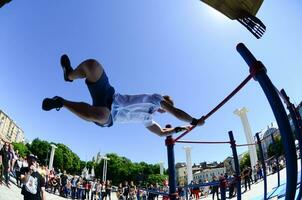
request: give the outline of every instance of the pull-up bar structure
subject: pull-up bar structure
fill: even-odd
[[[285,152],[287,180],[286,183],[286,189],[285,200],[291,200],[295,199],[297,180],[297,158],[294,139],[288,118],[279,95],[269,77],[267,76],[265,67],[261,62],[256,60],[249,50],[245,46],[245,45],[241,43],[237,45],[237,50],[248,65],[250,73],[247,78],[220,103],[206,115],[200,118],[205,120],[218,110],[240,90],[252,78],[259,82],[260,85],[267,98],[276,119],[280,132]],[[259,134],[256,135],[258,142],[254,144],[236,145],[232,132],[229,132],[230,141],[226,142],[215,142],[191,141],[179,140],[195,128],[197,126],[192,126],[174,140],[172,136],[168,136],[165,141],[167,148],[169,179],[169,196],[171,200],[176,200],[177,195],[176,190],[176,181],[174,149],[175,143],[215,144],[231,144],[231,146],[235,163],[237,195],[237,199],[241,200],[241,189],[240,172],[237,153],[236,146],[242,146],[258,144],[260,150],[262,149]],[[265,178],[264,195],[264,199],[267,199],[267,184]],[[265,168],[265,162],[263,156],[261,158],[263,167]],[[299,125],[302,131],[302,121],[300,117],[301,124]]]
[[[286,182],[286,191],[285,200],[291,200],[295,199],[296,188],[297,180],[297,159],[294,140],[291,130],[287,115],[280,98],[278,94],[275,90],[275,88],[273,84],[267,75],[266,70],[264,66],[261,62],[256,60],[255,58],[243,43],[237,44],[237,50],[243,58],[248,65],[251,71],[256,71],[255,78],[259,83],[268,100],[277,122],[280,132],[285,152],[287,181]]]
[[[280,96],[282,97],[284,102],[287,106],[288,111],[289,110],[292,121],[294,126],[296,139],[298,140],[298,143],[300,152],[302,152],[302,123],[301,116],[295,105],[290,102],[290,98],[287,95],[284,89],[283,88],[280,92]],[[300,186],[299,191],[297,197],[297,199],[301,199],[302,197],[302,189],[301,185],[302,177],[302,159],[300,159],[301,166],[300,171]]]

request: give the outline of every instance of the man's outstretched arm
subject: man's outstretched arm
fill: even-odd
[[[181,126],[183,127],[176,127],[172,128],[174,127],[168,128],[161,128],[160,125],[154,122],[151,126],[146,127],[148,130],[158,135],[159,136],[163,137],[164,136],[168,136],[181,131],[187,130],[190,127]]]
[[[161,100],[161,107],[169,113],[176,117],[177,118],[182,121],[187,122],[193,125],[202,125],[204,124],[204,120],[202,118],[198,119],[198,120],[194,118],[190,115],[184,111],[180,109],[175,107],[167,101],[163,100],[162,102]]]

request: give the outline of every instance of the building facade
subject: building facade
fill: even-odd
[[[220,167],[218,168],[210,168],[199,171],[194,174],[193,173],[193,178],[194,182],[203,182],[207,179],[209,182],[212,181],[212,177],[214,176],[218,177],[222,174],[224,175],[226,172],[226,168],[224,167]]]
[[[13,142],[25,142],[24,132],[6,113],[1,110],[0,111],[0,139],[3,139],[4,141]]]
[[[272,135],[273,135],[275,139],[278,136],[280,136],[280,132],[278,128],[274,127],[273,126],[272,124],[270,128],[269,126],[266,131],[263,133],[262,138],[261,146],[262,146],[264,157],[264,159],[268,159],[268,151],[269,147],[273,142],[271,136]]]
[[[187,174],[186,163],[178,163],[175,165],[176,173],[176,177],[177,185],[187,185]]]
[[[226,170],[226,173],[229,175],[233,175],[235,172],[235,168],[234,161],[233,157],[230,156],[226,158],[223,162],[224,166]]]

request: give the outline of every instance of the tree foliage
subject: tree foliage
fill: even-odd
[[[166,178],[166,176],[159,176],[160,171],[160,167],[157,163],[157,165],[148,164],[144,162],[136,163],[131,162],[128,158],[118,156],[117,154],[112,153],[105,156],[111,159],[107,161],[107,179],[111,180],[116,185],[125,181],[133,181],[137,184],[147,184],[151,183],[162,182],[162,180]],[[104,161],[103,160],[98,164],[95,165],[95,171],[96,177],[102,177]]]
[[[29,149],[31,152],[32,153],[38,157],[38,161],[43,165],[45,165],[47,161],[48,153],[49,153],[51,149],[51,145],[47,141],[41,140],[39,138],[35,138],[30,145],[30,147]]]
[[[276,156],[280,156],[280,155],[284,154],[284,146],[283,148],[281,137],[276,137],[275,140],[275,144],[273,144],[273,143],[269,145],[268,150],[268,157]]]
[[[117,185],[119,183],[126,181],[133,181],[137,184],[161,183],[167,178],[166,175],[159,175],[160,171],[160,167],[159,164],[148,164],[144,162],[136,163],[132,162],[128,158],[119,156],[115,153],[111,153],[106,155],[109,159],[107,163],[107,179],[112,180],[113,184]],[[65,171],[70,174],[76,174],[80,175],[85,166],[90,172],[93,166],[95,170],[96,178],[102,178],[104,163],[103,159],[98,163],[95,162],[95,159],[87,162],[81,161],[79,157],[70,149],[66,145],[59,143],[57,144],[53,143],[57,147],[55,151],[53,166],[56,170]],[[27,145],[16,143],[14,145],[22,155],[26,155],[30,152],[34,154],[38,157],[38,161],[43,165],[48,164],[51,150],[51,143],[37,138],[32,141],[32,143]]]
[[[21,157],[25,158],[23,157],[27,156],[30,152],[28,148],[25,144],[20,142],[21,143],[12,143],[15,151],[18,151],[18,153]]]
[[[245,153],[243,156],[243,157],[240,162],[240,168],[241,172],[244,168],[251,166],[250,156],[249,153]]]

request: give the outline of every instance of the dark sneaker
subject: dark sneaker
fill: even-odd
[[[63,107],[63,98],[56,96],[52,98],[45,98],[42,103],[42,109],[46,111],[47,111],[51,110],[55,108],[57,110],[61,110],[59,109]]]
[[[65,53],[64,55],[62,55],[60,60],[63,71],[64,76],[64,80],[70,82],[74,81],[72,79],[71,81],[68,77],[68,74],[73,71],[73,67],[72,69],[71,64],[69,58]]]

